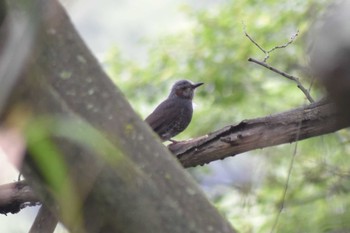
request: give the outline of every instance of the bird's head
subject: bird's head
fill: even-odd
[[[196,88],[204,84],[202,83],[196,83],[194,84],[187,80],[179,80],[181,81],[177,81],[172,87],[171,92],[169,96],[169,98],[177,97],[187,99],[193,100],[194,91]]]

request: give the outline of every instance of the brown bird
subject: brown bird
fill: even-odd
[[[198,87],[204,83],[198,83],[194,84],[189,81],[185,80],[180,80],[175,83],[172,87],[171,91],[167,99],[157,106],[156,108],[145,120],[156,133],[157,133],[163,142],[168,140],[174,142],[176,142],[170,139],[185,130],[191,121],[193,112],[192,100],[194,95],[194,90]]]

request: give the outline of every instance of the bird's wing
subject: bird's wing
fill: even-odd
[[[176,113],[177,108],[172,105],[174,104],[169,101],[165,100],[160,104],[157,107],[145,120],[151,127],[153,130],[157,132],[162,125],[168,124],[175,118],[177,114]]]
[[[168,101],[166,100],[159,105],[145,120],[156,133],[161,137],[166,132],[168,128],[172,123],[176,121],[180,114],[179,114],[180,109],[176,107],[172,101]]]

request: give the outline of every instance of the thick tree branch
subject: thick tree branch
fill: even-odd
[[[10,118],[16,107],[25,105],[35,119],[43,115],[52,116],[73,117],[81,121],[87,122],[102,133],[117,149],[113,151],[114,155],[119,160],[112,163],[102,159],[103,150],[99,153],[68,140],[52,140],[64,160],[77,195],[84,205],[79,216],[72,216],[82,218],[84,226],[80,230],[86,232],[210,232],[214,229],[219,232],[235,232],[207,201],[202,193],[182,170],[160,143],[156,143],[151,136],[151,131],[136,115],[99,66],[96,60],[90,53],[75,31],[63,10],[55,1],[47,1],[53,3],[53,7],[45,8],[42,27],[31,59],[21,74],[21,85],[17,85],[1,117]],[[171,150],[185,167],[200,165],[250,150],[291,142],[332,132],[347,126],[344,122],[339,120],[342,116],[334,110],[332,104],[320,102],[305,107],[266,117],[242,121],[237,125],[232,125],[202,137],[188,141],[170,145]],[[65,218],[65,214],[70,214],[72,208],[54,208],[62,203],[44,181],[42,174],[35,163],[35,158],[27,157],[24,166],[24,173],[31,185],[54,214],[71,230],[81,226],[72,219]],[[11,197],[19,191],[11,189],[13,193],[6,193],[6,186],[0,196]],[[39,5],[44,4],[44,0],[32,1]],[[27,202],[23,197],[20,201]]]
[[[35,194],[32,190],[27,184],[26,182],[22,181],[18,182],[16,182],[8,184],[2,185],[0,185],[0,214],[16,213],[18,212],[23,208],[29,205],[34,205],[38,204],[39,200]]]
[[[304,107],[297,108],[289,111],[260,118],[245,120],[236,125],[231,125],[207,135],[187,141],[184,141],[169,145],[169,149],[177,156],[184,167],[191,167],[207,163],[253,150],[281,144],[288,143],[330,133],[346,127],[348,124],[344,123],[342,114],[337,113],[332,104],[325,101],[320,101]],[[21,203],[38,200],[32,192],[24,192],[20,190],[11,188],[12,195],[4,194],[9,192],[7,187],[16,187],[19,185],[0,185],[0,212],[3,213],[11,205],[11,201],[17,204],[19,200]],[[26,187],[24,183],[20,181],[22,189]],[[301,125],[299,133],[299,137],[297,137],[300,121]],[[10,198],[8,197],[20,196],[21,198]],[[23,194],[15,194],[18,192],[23,192]],[[30,190],[27,186],[26,190]]]
[[[301,107],[293,110],[260,118],[245,120],[236,125],[229,125],[224,128],[201,137],[191,140],[169,145],[169,149],[176,155],[184,167],[191,167],[204,164],[238,154],[253,150],[292,142],[333,132],[338,130],[347,126],[345,122],[341,120],[341,114],[337,113],[333,105],[324,101],[321,101],[305,107]],[[301,121],[301,126],[298,138],[297,136]]]
[[[49,208],[44,205],[43,204],[40,208],[40,209],[30,230],[29,229],[29,233],[53,233],[58,223],[57,217],[55,216]]]
[[[32,0],[25,4],[18,0],[8,0],[9,10],[20,9],[27,12],[24,6],[40,6],[41,10],[36,13],[41,24],[28,60],[21,71],[16,85],[0,114],[1,123],[10,122],[14,128],[27,129],[28,153],[23,162],[22,171],[28,182],[40,199],[67,228],[70,232],[152,232],[157,233],[170,232],[174,233],[191,232],[214,232],[231,233],[236,232],[231,226],[209,202],[201,190],[161,143],[153,138],[151,129],[135,113],[120,91],[107,76],[75,30],[66,13],[57,0]],[[49,120],[49,125],[45,124],[43,117]]]

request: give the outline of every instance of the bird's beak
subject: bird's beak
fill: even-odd
[[[197,84],[193,84],[192,87],[194,89],[195,89],[200,86],[204,84],[205,83],[195,83]]]

